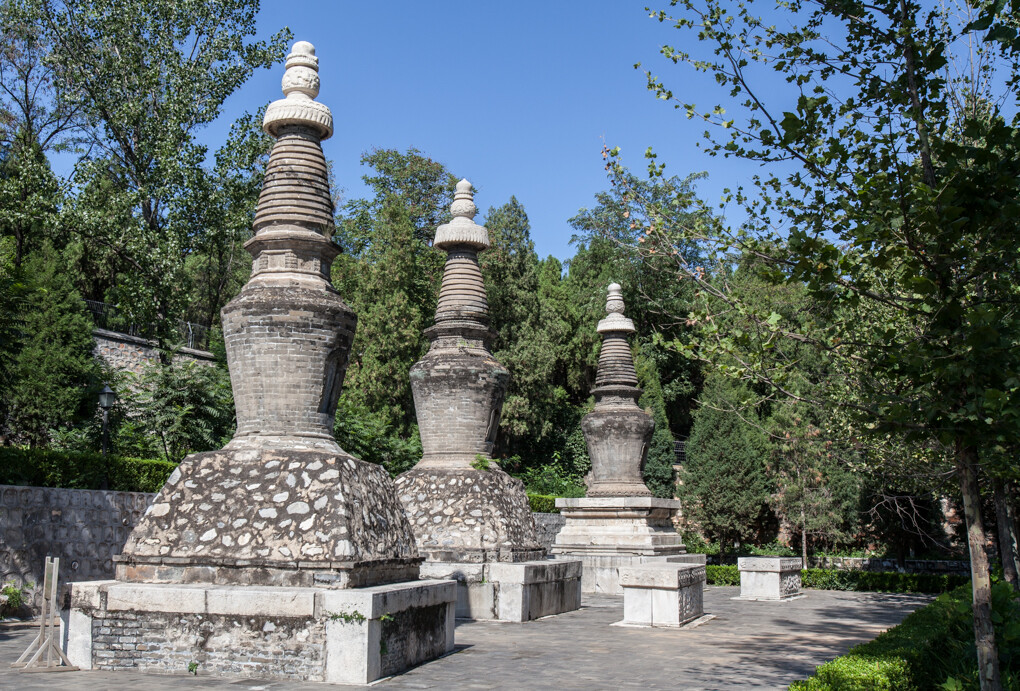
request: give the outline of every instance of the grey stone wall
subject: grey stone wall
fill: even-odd
[[[324,661],[325,621],[283,617],[251,617],[118,611],[104,613],[93,620],[93,666],[100,670],[142,670],[161,673],[186,673],[191,662],[197,663],[199,672],[210,672],[247,677],[255,676],[324,681]],[[250,643],[258,639],[261,648],[273,654],[256,652]]]
[[[94,355],[116,370],[140,374],[146,364],[158,361],[158,351],[154,343],[142,338],[102,329],[93,329],[95,344]],[[178,357],[182,357],[202,363],[212,363],[216,360],[211,352],[182,347],[178,352]]]
[[[561,530],[565,523],[565,517],[558,513],[534,513],[535,524],[538,542],[547,550],[551,549],[555,540],[556,534]]]
[[[0,582],[33,583],[28,600],[36,610],[40,603],[43,572],[46,555],[61,558],[60,578],[62,598],[69,582],[108,579],[114,576],[113,556],[120,553],[129,534],[155,495],[146,493],[28,487],[0,485]]]

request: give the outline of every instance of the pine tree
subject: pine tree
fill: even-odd
[[[21,331],[20,348],[12,363],[12,384],[9,396],[10,409],[6,422],[11,439],[35,446],[48,444],[51,429],[71,427],[94,414],[100,369],[93,355],[92,323],[80,296],[73,286],[60,255],[47,242],[39,251],[30,255],[24,264],[30,287]]]
[[[701,398],[702,406],[696,413],[692,432],[687,445],[687,460],[682,472],[681,496],[685,518],[700,526],[709,538],[718,540],[722,551],[735,541],[745,541],[756,533],[759,522],[766,512],[770,493],[766,471],[768,456],[768,445],[763,433],[751,423],[757,423],[757,415],[741,407],[749,392],[740,385],[718,375],[708,379]]]

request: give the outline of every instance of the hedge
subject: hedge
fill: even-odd
[[[546,495],[528,493],[527,495],[532,512],[539,513],[559,513],[559,509],[555,505],[556,496]]]
[[[59,451],[46,449],[25,449],[9,447],[0,447],[0,484],[77,489],[101,489],[104,477],[108,477],[108,489],[120,491],[157,492],[177,466],[172,462],[115,456],[104,457],[100,454]]]
[[[875,689],[919,689],[951,688],[964,689],[977,688],[977,668],[972,619],[970,585],[964,585],[941,595],[931,604],[908,615],[900,624],[867,643],[852,648],[848,654],[818,667],[812,678],[792,684],[791,691],[861,691]],[[1004,688],[1016,688],[1020,671],[1020,638],[1016,631],[1016,623],[1020,618],[1020,601],[1007,583],[999,582],[993,586],[993,612]]]
[[[806,569],[801,571],[802,585],[806,588],[866,592],[921,593],[942,593],[970,582],[968,577],[958,574],[921,574],[890,572],[875,572],[851,570]],[[715,566],[710,564],[706,569],[707,583],[711,585],[740,585],[738,566],[733,565]]]

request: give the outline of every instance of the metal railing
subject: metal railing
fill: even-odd
[[[155,323],[142,324],[136,323],[130,315],[114,306],[103,302],[85,299],[84,301],[92,316],[94,324],[98,328],[150,340],[156,332]],[[209,329],[202,325],[182,320],[177,323],[177,332],[181,339],[180,344],[184,347],[201,350],[208,348]]]
[[[674,445],[675,463],[682,466],[686,460],[686,440],[675,440]]]

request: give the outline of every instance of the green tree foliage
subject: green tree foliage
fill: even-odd
[[[363,267],[353,304],[359,318],[354,348],[345,383],[345,394],[349,400],[382,414],[382,418],[398,432],[406,432],[414,421],[409,374],[410,367],[424,352],[425,340],[422,332],[426,326],[419,303],[415,303],[413,286],[420,277],[411,246],[414,242],[413,229],[406,208],[395,199],[393,204],[383,207],[374,222],[371,252],[372,261]]]
[[[491,247],[480,255],[480,263],[486,286],[491,326],[496,334],[492,348],[494,355],[510,372],[510,383],[504,403],[496,456],[528,454],[530,450],[543,446],[554,432],[557,419],[555,407],[562,404],[562,389],[554,377],[556,355],[551,336],[542,321],[543,315],[539,286],[539,264],[530,235],[530,224],[523,206],[515,197],[500,207],[489,209],[485,216]]]
[[[171,358],[169,364],[151,363],[137,378],[131,377],[119,387],[124,391],[112,438],[112,450],[117,453],[145,458],[157,458],[176,463],[191,453],[218,449],[228,442],[235,429],[234,408],[228,373],[222,368],[178,357]]]
[[[991,438],[1001,443],[1018,435],[1018,283],[1020,272],[1015,247],[1020,179],[1020,122],[1015,115],[982,105],[983,90],[1000,83],[991,70],[1013,79],[1018,71],[1017,53],[974,46],[966,22],[938,7],[905,1],[784,4],[774,25],[752,13],[751,5],[716,1],[675,0],[669,9],[652,15],[701,41],[696,57],[688,48],[663,47],[665,57],[709,73],[727,90],[729,108],[704,109],[677,97],[658,76],[648,75],[649,89],[684,113],[720,126],[707,142],[710,153],[736,156],[766,165],[754,192],[738,191],[732,198],[745,206],[749,222],[736,232],[675,222],[672,208],[650,200],[646,207],[653,247],[660,255],[701,240],[714,264],[733,262],[733,252],[750,252],[768,264],[775,283],[803,283],[813,298],[834,308],[824,332],[804,335],[778,313],[764,313],[711,283],[702,266],[678,261],[675,269],[696,282],[705,295],[748,317],[756,328],[734,336],[709,329],[697,352],[730,367],[735,359],[743,373],[796,398],[789,370],[769,369],[766,351],[780,339],[794,338],[823,352],[846,392],[827,401],[859,413],[860,427],[950,448],[964,503],[974,587],[974,620],[982,689],[999,688],[980,495],[978,447]],[[988,5],[983,25],[997,27],[988,38],[1010,48],[1006,28],[1016,21],[1002,2]],[[757,70],[770,70],[789,88],[772,88],[753,78]],[[972,70],[958,61],[980,54]],[[710,305],[702,310],[702,322],[710,326]],[[652,176],[662,175],[653,161]]]
[[[718,540],[723,551],[734,542],[751,540],[768,509],[771,490],[766,470],[769,450],[766,438],[754,413],[745,410],[742,417],[734,414],[734,410],[742,410],[752,394],[745,388],[726,378],[715,375],[708,378],[701,396],[702,406],[695,414],[694,424],[686,449],[686,462],[682,470],[680,492],[685,519],[694,522],[713,540]]]
[[[47,445],[53,430],[70,427],[94,416],[100,369],[93,357],[92,322],[79,295],[70,281],[59,253],[48,244],[26,260],[25,273],[30,279],[23,304],[25,309],[18,328],[19,337],[10,367],[10,383],[6,395],[8,407],[5,423],[8,439],[33,446]]]
[[[184,2],[128,0],[43,0],[37,19],[62,77],[76,86],[67,99],[87,117],[85,132],[90,146],[79,166],[76,183],[82,190],[63,220],[85,243],[102,247],[107,256],[102,259],[119,267],[111,298],[142,324],[153,324],[161,346],[174,341],[176,324],[187,304],[188,274],[184,265],[205,225],[206,148],[195,140],[196,130],[218,118],[223,101],[247,80],[254,69],[271,65],[283,56],[289,31],[278,32],[269,42],[254,42],[257,0],[218,0],[214,2]]]

